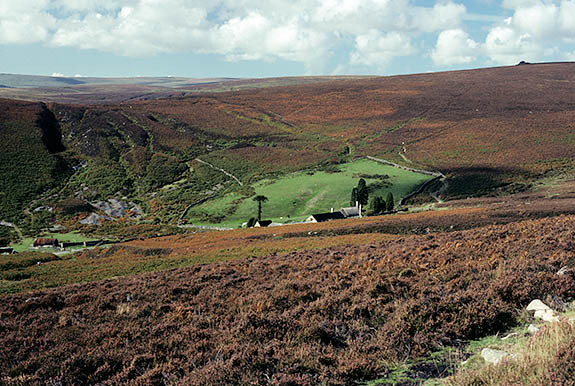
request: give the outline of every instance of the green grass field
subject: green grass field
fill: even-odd
[[[270,200],[263,204],[262,218],[282,223],[293,221],[300,221],[315,213],[328,212],[332,207],[336,210],[350,205],[351,190],[356,186],[362,175],[376,176],[381,175],[389,175],[388,179],[363,177],[370,188],[370,197],[377,195],[385,196],[388,191],[392,191],[397,205],[401,197],[413,191],[416,187],[432,177],[396,168],[365,159],[361,159],[347,164],[339,165],[340,172],[330,173],[321,171],[293,173],[273,180],[268,179],[257,182],[253,186],[257,195],[265,195]],[[225,227],[237,227],[251,217],[257,217],[257,204],[250,198],[237,193],[230,193],[222,197],[211,200],[190,210],[187,217],[188,222],[197,225],[217,225]],[[220,219],[218,223],[212,219]]]
[[[34,237],[26,237],[21,240],[17,243],[12,243],[10,246],[17,252],[22,252],[29,251],[31,246],[36,238],[42,237],[43,238],[55,238],[62,242],[81,242],[90,240],[94,240],[94,237],[90,238],[77,233],[51,233],[47,234],[43,234],[42,236]],[[54,250],[51,248],[43,248],[40,250],[48,252],[52,252]]]

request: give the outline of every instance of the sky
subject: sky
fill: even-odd
[[[0,0],[0,73],[63,76],[176,76],[202,78],[217,77],[237,78],[315,75],[390,75],[510,65],[523,60],[531,62],[575,61],[575,0],[448,0],[442,1],[406,0]]]

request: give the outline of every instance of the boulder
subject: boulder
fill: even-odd
[[[484,348],[481,352],[481,355],[485,362],[493,364],[497,364],[502,360],[507,357],[511,358],[515,358],[516,356],[517,355],[512,355],[502,350],[492,349],[488,348]]]
[[[552,309],[540,300],[538,299],[534,299],[536,300],[531,301],[525,310],[530,311],[552,311]]]
[[[111,218],[99,215],[95,213],[91,213],[90,215],[82,220],[78,221],[82,224],[89,225],[97,225],[102,221],[107,220],[111,220]]]
[[[559,320],[559,317],[557,313],[539,299],[535,299],[526,307],[527,311],[534,311],[534,316],[536,319],[540,319],[546,322],[554,322]]]
[[[537,333],[540,329],[541,328],[532,324],[530,324],[527,329],[527,331],[529,334],[533,334]]]

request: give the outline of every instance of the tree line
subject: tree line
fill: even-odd
[[[391,212],[394,208],[394,198],[392,192],[388,192],[385,199],[380,195],[372,197],[370,202],[369,197],[369,191],[365,180],[361,178],[358,183],[357,186],[352,189],[350,203],[351,206],[361,205],[368,208],[368,214],[377,214],[385,212]]]

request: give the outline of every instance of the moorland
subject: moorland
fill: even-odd
[[[475,359],[480,348],[502,343],[500,336],[512,331],[531,343],[525,329],[534,318],[523,310],[530,301],[539,297],[559,311],[570,311],[575,297],[575,260],[572,231],[575,220],[573,63],[555,63],[391,77],[299,78],[247,80],[87,80],[82,84],[60,80],[11,76],[11,86],[0,89],[0,175],[0,218],[3,243],[17,245],[20,253],[1,257],[0,382],[8,384],[363,384],[477,383],[569,384],[575,354],[569,322],[559,326],[567,342],[532,360],[540,364],[512,375],[499,372]],[[364,177],[372,197],[390,192],[404,212],[312,224],[298,222],[310,214],[350,205],[350,190]],[[59,234],[72,239],[109,238],[121,241],[111,246],[76,251],[28,250],[25,245],[33,237]],[[256,212],[255,195],[267,195],[263,217],[292,225],[217,231],[196,227],[236,228]]]

